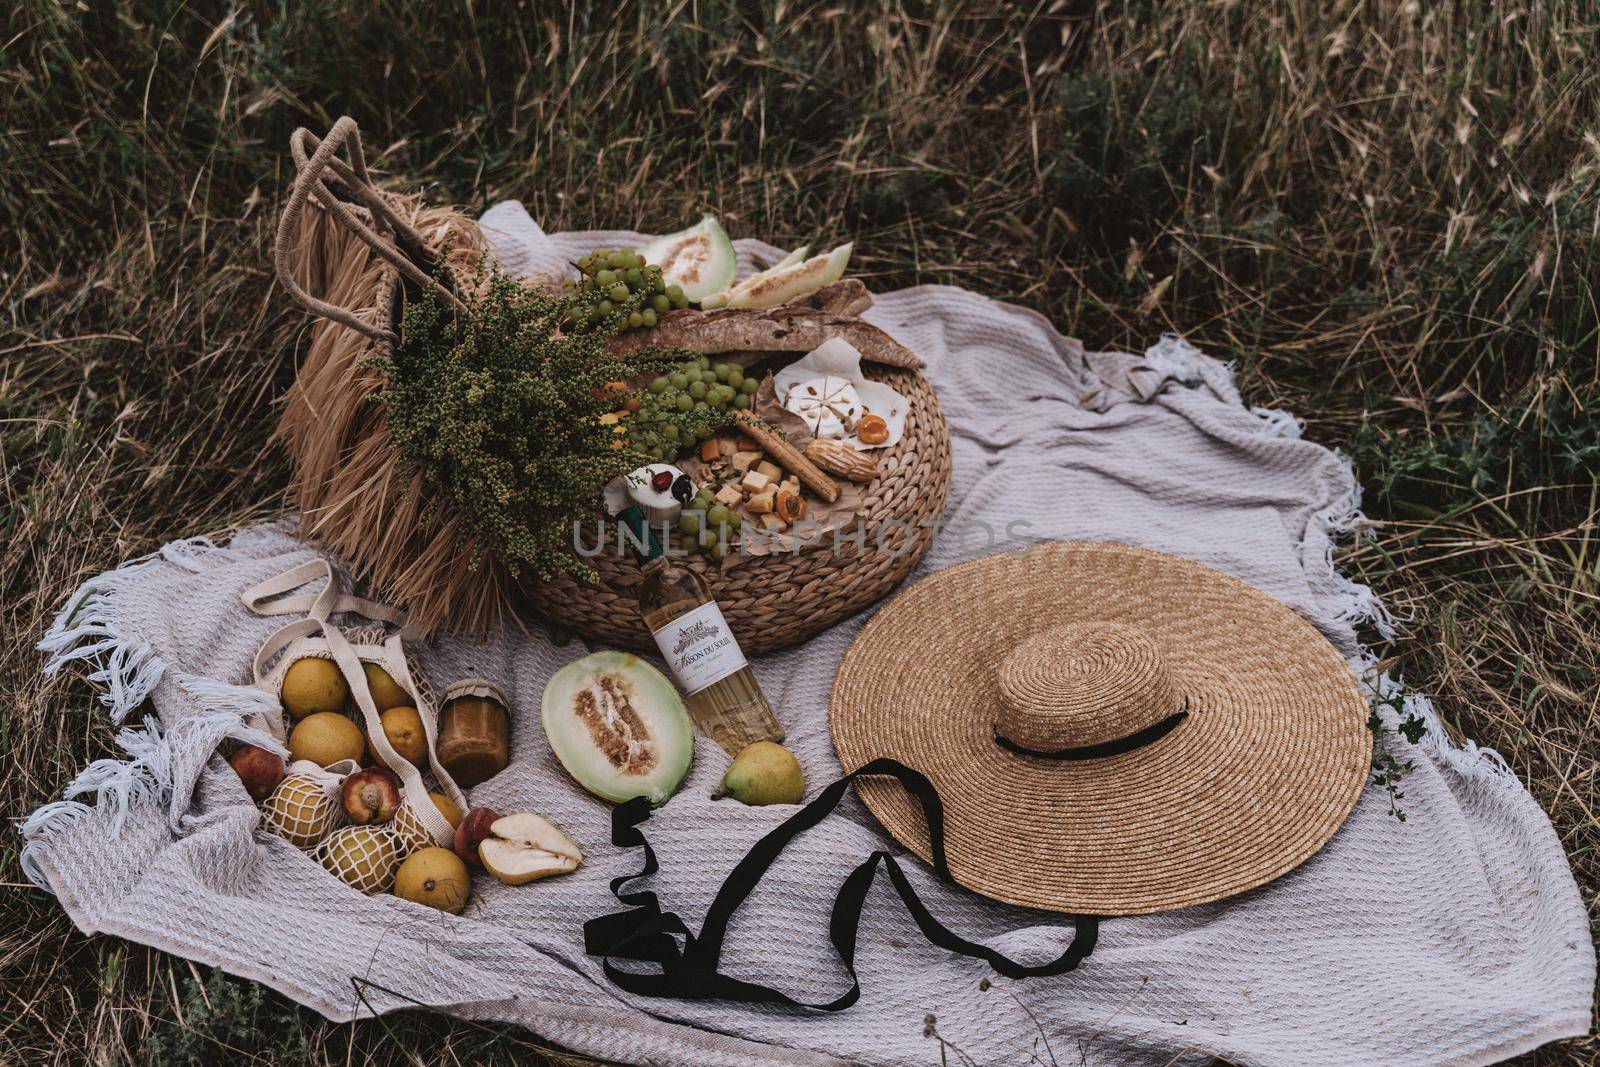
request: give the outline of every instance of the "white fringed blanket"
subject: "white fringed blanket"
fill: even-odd
[[[572,784],[552,757],[537,720],[543,680],[585,648],[505,632],[485,646],[445,639],[413,653],[435,681],[484,675],[513,694],[513,766],[471,792],[474,803],[547,813],[583,845],[588,863],[575,875],[514,889],[480,876],[466,915],[441,916],[385,895],[361,897],[258,824],[258,812],[214,749],[262,699],[246,685],[255,648],[276,624],[242,608],[240,591],[310,556],[282,531],[258,527],[222,545],[186,540],[87,582],[42,641],[52,671],[79,664],[104,685],[106,710],[120,721],[150,697],[159,717],[124,732],[125,761],[100,761],[25,823],[25,868],[85,930],[111,933],[251,977],[336,1020],[420,1004],[474,1018],[512,1020],[574,1050],[626,1063],[943,1063],[1014,1064],[1205,1062],[1204,1052],[1247,1064],[1483,1064],[1588,1028],[1596,962],[1585,910],[1550,822],[1494,753],[1449,744],[1424,696],[1396,699],[1430,726],[1426,738],[1396,754],[1416,764],[1404,783],[1406,822],[1393,819],[1383,791],[1370,788],[1347,824],[1314,860],[1274,884],[1231,901],[1160,916],[1103,922],[1098,950],[1076,973],[1014,982],[923,943],[889,887],[876,885],[864,911],[859,962],[864,995],[858,1006],[833,1016],[735,1004],[634,999],[609,985],[581,943],[584,919],[618,909],[606,882],[638,868],[638,853],[609,845],[609,808]],[[1291,416],[1243,408],[1226,367],[1169,338],[1142,356],[1086,352],[1035,315],[955,288],[923,287],[882,295],[868,317],[924,357],[952,428],[955,469],[948,521],[974,529],[1028,519],[1031,539],[1102,539],[1147,545],[1225,570],[1279,597],[1318,627],[1385,696],[1396,684],[1375,676],[1353,628],[1363,620],[1386,626],[1378,599],[1334,571],[1330,542],[1358,521],[1356,480],[1338,456],[1301,439]],[[848,986],[827,942],[828,909],[840,879],[874,848],[894,847],[852,797],[835,816],[790,846],[730,929],[723,969],[822,1002]],[[694,926],[735,861],[789,812],[709,800],[727,759],[704,743],[688,786],[644,827],[664,866],[647,886]],[[839,774],[824,720],[834,669],[860,618],[754,665],[816,790]],[[906,861],[924,901],[954,930],[1028,962],[1055,957],[1071,935],[1054,916],[996,905],[939,884],[912,858]],[[509,271],[545,269],[597,244],[633,243],[633,233],[544,235],[517,204],[500,204],[483,221]],[[942,535],[919,574],[1006,546]],[[780,254],[759,242],[740,242],[743,270]]]

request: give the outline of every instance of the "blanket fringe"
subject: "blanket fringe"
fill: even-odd
[[[289,754],[278,738],[248,725],[250,717],[272,709],[274,700],[254,687],[228,685],[202,676],[172,670],[147,642],[123,634],[118,627],[113,603],[120,592],[158,564],[171,564],[191,573],[201,573],[208,562],[225,560],[233,554],[206,536],[175,541],[83,583],[56,616],[37,648],[49,656],[43,671],[52,678],[71,662],[91,664],[89,679],[105,687],[99,698],[114,723],[120,723],[144,702],[164,677],[185,690],[201,709],[164,732],[157,717],[145,716],[142,726],[120,730],[115,742],[127,758],[100,758],[81,771],[63,791],[63,799],[43,805],[17,826],[26,843],[19,859],[26,878],[43,889],[50,889],[36,855],[51,834],[88,813],[109,815],[112,835],[120,832],[130,811],[138,806],[171,802],[177,754],[199,746],[209,754],[226,738],[252,744],[285,757]],[[74,798],[95,794],[93,806]],[[180,812],[168,817],[175,830]]]
[[[1310,571],[1313,567],[1333,583],[1339,606],[1337,618],[1355,628],[1369,624],[1383,639],[1392,639],[1397,633],[1395,617],[1374,589],[1342,573],[1333,557],[1337,542],[1353,537],[1371,536],[1371,522],[1361,510],[1362,487],[1351,457],[1337,449],[1333,453],[1342,465],[1348,490],[1314,518],[1301,545],[1302,563]],[[1462,778],[1505,781],[1521,786],[1519,781],[1499,753],[1467,739],[1459,743],[1449,735],[1429,697],[1407,690],[1401,680],[1377,669],[1377,656],[1363,645],[1360,660],[1353,665],[1374,707],[1399,705],[1400,717],[1414,715],[1425,723],[1425,733],[1418,743]],[[1253,407],[1252,412],[1264,421],[1260,432],[1269,436],[1299,438],[1304,424],[1289,412]]]
[[[1397,634],[1395,617],[1374,590],[1342,573],[1333,559],[1336,542],[1354,536],[1370,536],[1370,521],[1361,510],[1362,488],[1351,457],[1337,450],[1333,453],[1343,466],[1348,490],[1314,517],[1300,546],[1303,566],[1333,581],[1340,606],[1337,618],[1353,627],[1369,625],[1386,640]],[[1419,745],[1464,779],[1497,781],[1522,787],[1513,770],[1498,752],[1467,739],[1457,742],[1447,730],[1428,696],[1407,690],[1403,681],[1377,669],[1377,656],[1363,645],[1360,656],[1352,665],[1374,707],[1391,708],[1397,705],[1400,716],[1416,716],[1426,727]],[[1209,357],[1178,335],[1163,334],[1158,344],[1146,351],[1146,362],[1189,384],[1205,384],[1220,395],[1233,397],[1239,404],[1233,366]],[[1265,436],[1300,439],[1305,424],[1289,411],[1254,406],[1248,410],[1262,421],[1258,432]],[[1219,375],[1226,378],[1225,389],[1219,385]]]
[[[96,760],[78,774],[64,790],[63,800],[43,806],[23,821],[19,829],[26,841],[20,857],[21,867],[31,882],[46,890],[50,888],[37,859],[37,853],[51,834],[92,812],[111,815],[111,835],[119,834],[132,807],[161,802],[164,788],[169,791],[172,779],[172,748],[163,742],[159,722],[153,717],[146,717],[143,730],[131,728],[119,732],[115,742],[130,758]],[[97,794],[93,807],[73,798],[90,793]]]
[[[198,675],[178,672],[173,675],[173,681],[207,711],[232,713],[244,721],[255,715],[268,715],[280,709],[277,700],[269,694],[253,686],[231,685]],[[251,742],[285,755],[287,751],[267,733],[261,733],[262,738],[271,743]]]
[[[1286,410],[1255,406],[1248,409],[1251,414],[1262,420],[1263,424],[1259,432],[1266,436],[1295,440],[1301,440],[1305,426],[1304,422],[1292,413]]]
[[[177,832],[183,811],[171,810],[179,757],[195,751],[211,754],[225,739],[256,745],[286,757],[288,753],[282,744],[265,732],[248,726],[238,710],[208,708],[165,730],[155,716],[146,716],[141,727],[130,727],[118,732],[115,742],[127,758],[104,758],[94,761],[74,778],[64,791],[62,800],[41,806],[17,826],[25,842],[19,861],[26,877],[41,889],[50,889],[37,855],[54,833],[91,813],[110,818],[109,836],[119,834],[133,809],[150,805],[167,805],[169,826]],[[74,798],[95,793],[93,806]]]
[[[149,569],[165,562],[199,574],[207,557],[226,557],[229,553],[207,536],[175,541],[84,582],[67,601],[35,648],[49,655],[43,672],[52,678],[69,663],[86,661],[92,668],[87,678],[105,687],[99,698],[114,723],[120,723],[144,702],[162,678],[166,665],[147,642],[122,635],[117,629],[112,608],[115,595]]]
[[[1379,671],[1377,656],[1368,649],[1354,665],[1364,691],[1392,729],[1403,716],[1414,716],[1424,723],[1423,737],[1416,743],[1464,779],[1494,781],[1522,790],[1523,786],[1513,770],[1497,750],[1477,745],[1471,738],[1457,742],[1446,729],[1431,699],[1424,694],[1408,690],[1402,681],[1386,671]]]
[[[1362,535],[1371,523],[1361,510],[1362,487],[1349,457],[1336,450],[1334,454],[1343,465],[1349,490],[1313,518],[1300,545],[1302,564],[1332,582],[1340,606],[1336,618],[1354,627],[1370,624],[1385,640],[1395,636],[1394,618],[1377,594],[1368,587],[1343,575],[1334,563],[1334,547],[1343,538]],[[1143,355],[1147,365],[1189,385],[1204,385],[1225,401],[1244,407],[1236,386],[1234,365],[1207,355],[1179,335],[1167,333]],[[1267,407],[1253,407],[1246,409],[1261,421],[1257,431],[1262,436],[1295,440],[1301,439],[1305,423],[1291,412]]]
[[[1394,617],[1378,595],[1370,587],[1344,575],[1335,564],[1334,551],[1337,543],[1345,539],[1370,535],[1371,522],[1361,510],[1362,488],[1351,457],[1335,449],[1334,455],[1344,468],[1348,489],[1342,496],[1313,518],[1312,528],[1301,546],[1303,552],[1315,551],[1317,558],[1301,560],[1307,568],[1315,566],[1335,584],[1340,605],[1338,617],[1352,626],[1370,625],[1385,639],[1392,639],[1397,633]]]
[[[1177,334],[1163,333],[1157,343],[1145,350],[1144,361],[1146,366],[1186,385],[1204,385],[1225,402],[1236,405],[1243,404],[1235,384],[1234,364],[1212,358]]]

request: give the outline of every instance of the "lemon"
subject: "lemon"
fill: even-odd
[[[357,724],[342,715],[329,712],[318,712],[307,716],[296,725],[290,735],[288,747],[293,760],[311,760],[324,768],[344,758],[359,762],[365,749],[365,740]]]
[[[470,877],[465,864],[453,851],[439,847],[426,847],[415,852],[401,864],[396,874],[393,892],[401,898],[454,914],[461,914],[470,893]]]
[[[281,702],[292,718],[299,720],[313,713],[342,711],[350,696],[349,686],[334,661],[314,656],[308,656],[295,661],[284,674],[280,696]]]
[[[397,684],[393,678],[383,667],[371,662],[363,662],[363,669],[368,687],[376,708],[380,713],[399,706],[412,704],[412,697]]]
[[[426,765],[427,741],[421,716],[416,708],[408,706],[391,707],[380,715],[380,721],[386,738],[398,754],[416,767],[421,768]],[[386,765],[369,742],[367,751],[375,762]]]

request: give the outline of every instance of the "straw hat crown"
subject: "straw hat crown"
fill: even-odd
[[[1050,627],[1027,637],[1003,658],[997,670],[996,689],[999,698],[994,733],[1021,748],[1045,752],[1101,744],[1128,737],[1181,711],[1183,701],[1163,653],[1151,636],[1139,627],[1110,622],[1088,622]]]

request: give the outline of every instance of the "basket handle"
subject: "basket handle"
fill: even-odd
[[[311,198],[406,278],[441,295],[460,312],[468,310],[460,298],[429,271],[418,265],[430,261],[424,237],[396,212],[370,180],[365,161],[356,120],[345,115],[336,121],[325,138],[318,138],[307,129],[298,127],[289,138],[297,174],[277,229],[274,246],[275,274],[288,293],[310,311],[376,340],[398,342],[397,333],[368,324],[350,310],[313,297],[295,280],[291,266],[291,251],[307,201]],[[368,226],[346,201],[331,189],[326,173],[329,169],[345,193],[370,212],[374,226]],[[346,148],[351,162],[347,164],[336,155],[341,148]]]

